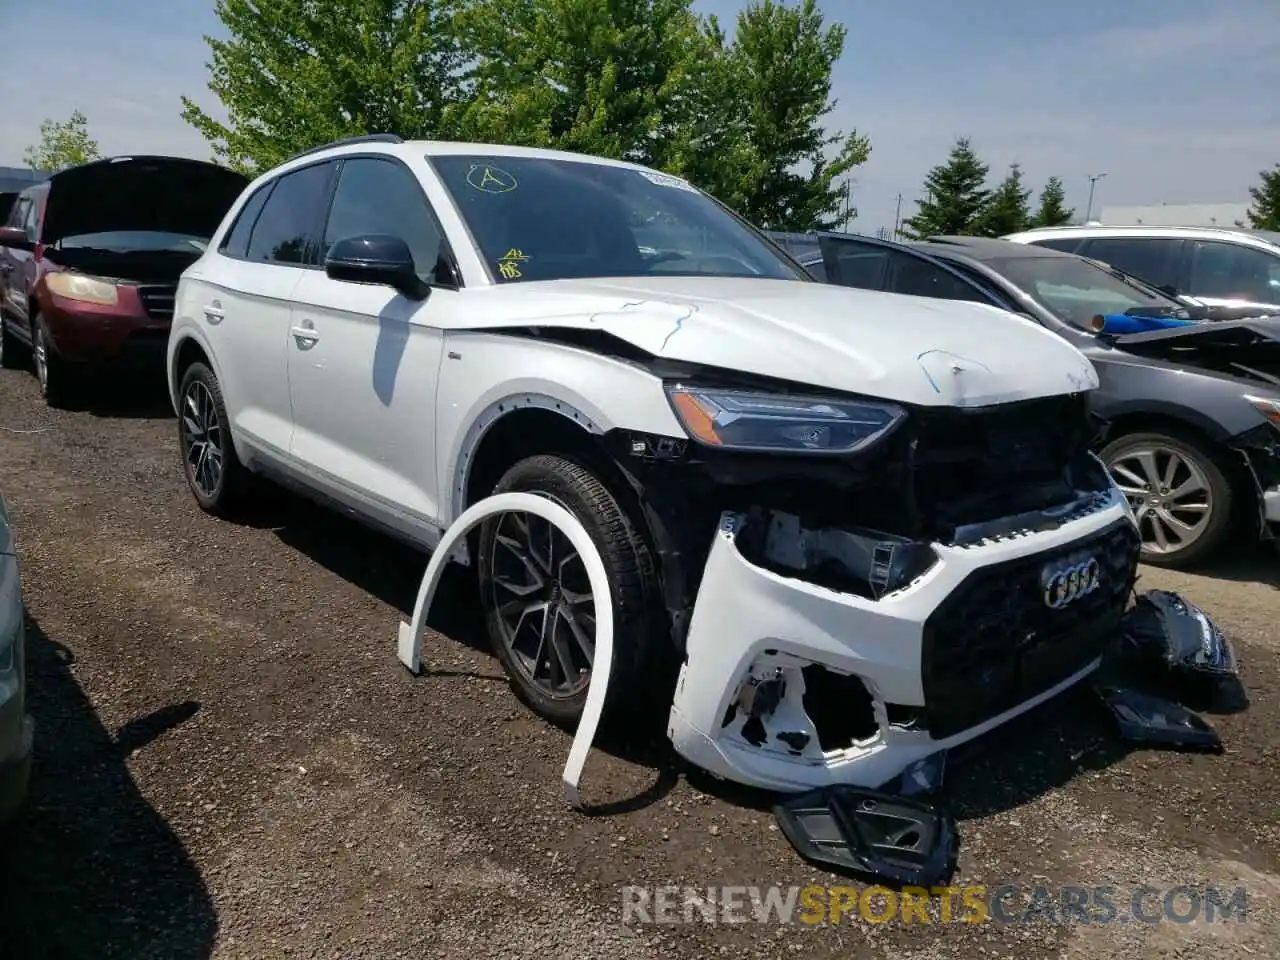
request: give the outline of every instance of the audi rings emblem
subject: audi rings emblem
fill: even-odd
[[[1043,599],[1044,604],[1051,609],[1061,609],[1096,590],[1101,585],[1101,569],[1098,560],[1092,556],[1084,559],[1070,561],[1064,565],[1051,565],[1046,567],[1042,573]]]

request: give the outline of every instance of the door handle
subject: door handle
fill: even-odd
[[[221,322],[226,317],[222,310],[220,301],[215,300],[203,308],[204,317],[207,322],[215,325]]]
[[[290,333],[295,340],[297,346],[302,349],[307,349],[315,344],[320,338],[311,321],[307,320],[300,325],[290,327]]]

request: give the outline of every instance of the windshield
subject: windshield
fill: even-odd
[[[180,233],[156,231],[109,231],[75,235],[60,239],[56,246],[61,250],[90,249],[118,253],[163,252],[202,253],[205,249],[209,238]]]
[[[1038,301],[1061,320],[1083,329],[1089,329],[1092,316],[1120,314],[1166,316],[1184,312],[1183,304],[1135,281],[1123,279],[1082,257],[1035,257],[998,258],[987,262],[991,268]]]
[[[692,275],[807,280],[806,276],[749,227],[708,196],[677,179],[650,171],[563,159],[450,155],[431,158],[493,276],[500,282],[617,277]]]

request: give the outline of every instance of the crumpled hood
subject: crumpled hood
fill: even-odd
[[[503,304],[471,327],[558,326],[601,329],[656,356],[924,406],[979,406],[1095,389],[1099,383],[1092,365],[1073,345],[1031,321],[983,304],[893,295],[817,283],[746,278],[663,277],[616,280],[584,280],[502,285],[489,290]]]

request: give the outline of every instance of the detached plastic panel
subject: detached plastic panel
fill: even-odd
[[[932,886],[945,883],[954,871],[958,850],[958,838],[955,820],[948,812],[914,799],[845,786],[834,786],[789,799],[774,808],[782,832],[806,861],[834,871],[874,877],[904,885]]]
[[[1216,752],[1222,751],[1222,743],[1217,731],[1198,715],[1179,704],[1161,698],[1130,690],[1102,687],[1097,692],[1114,715],[1122,738],[1133,742],[1157,744]]]

